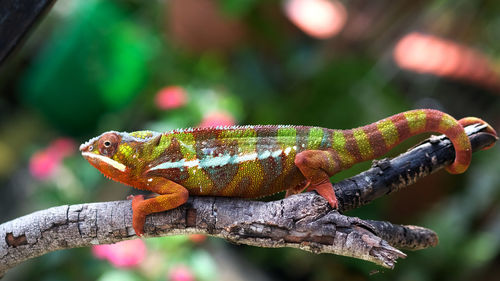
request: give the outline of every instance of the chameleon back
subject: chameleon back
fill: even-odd
[[[180,184],[188,189],[190,194],[255,198],[273,194],[291,187],[305,184],[305,178],[294,164],[296,154],[307,149],[318,149],[330,147],[329,141],[331,134],[331,130],[316,127],[296,126],[274,126],[244,126],[213,128],[204,128],[175,131],[163,134],[158,144],[159,151],[164,151],[149,165],[146,175],[164,177]]]

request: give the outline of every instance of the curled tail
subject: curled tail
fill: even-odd
[[[401,142],[410,137],[425,132],[438,132],[446,135],[451,141],[455,149],[455,159],[453,163],[445,169],[449,172],[455,174],[463,173],[468,167],[470,163],[472,151],[470,141],[464,130],[465,126],[476,123],[487,124],[486,131],[496,136],[495,130],[484,121],[478,118],[472,117],[465,118],[458,121],[451,116],[438,110],[424,109],[403,112],[359,128],[351,130],[342,131],[345,136],[355,139],[356,145],[352,145],[346,149],[357,152],[352,155],[359,160],[363,161],[373,159],[384,154]]]

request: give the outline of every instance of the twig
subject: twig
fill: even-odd
[[[437,235],[431,230],[419,227],[394,225],[387,222],[368,221],[346,216],[330,208],[327,202],[315,193],[304,193],[281,200],[269,202],[250,201],[231,198],[211,197],[191,197],[187,203],[177,209],[148,216],[145,227],[147,237],[179,234],[200,233],[223,238],[236,243],[253,245],[261,247],[293,247],[317,253],[331,253],[353,257],[373,262],[382,266],[393,268],[397,259],[406,256],[396,248],[417,250],[437,245]],[[132,211],[130,201],[109,202],[61,206],[33,213],[0,225],[0,257],[0,275],[25,260],[56,250],[117,242],[136,237],[131,227]],[[448,140],[440,137],[434,137],[410,151],[391,160],[378,161],[373,168],[357,176],[340,182],[335,186],[342,210],[355,208],[392,191],[397,190],[438,169],[454,159],[454,151]],[[475,151],[494,142],[496,137],[480,132],[480,126],[469,126],[467,130]]]

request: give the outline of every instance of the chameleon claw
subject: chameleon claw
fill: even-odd
[[[139,214],[136,215],[135,211],[133,214],[133,223],[132,223],[134,231],[135,231],[136,235],[140,237],[141,239],[144,235],[144,225],[146,216],[143,216]]]
[[[333,209],[337,209],[339,208],[338,204],[338,200],[336,199],[332,200],[328,200],[330,205]]]
[[[313,190],[315,191],[321,196],[328,201],[329,205],[334,209],[338,209],[338,201],[334,192],[334,191],[333,187],[331,183],[327,178],[326,180],[320,183],[311,185],[308,189],[308,191],[312,191]]]
[[[338,209],[339,205],[338,207],[338,200],[335,198],[328,198],[324,197],[329,203],[330,206],[334,209]]]

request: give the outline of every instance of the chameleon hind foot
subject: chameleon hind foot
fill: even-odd
[[[295,164],[304,176],[308,182],[307,186],[307,190],[310,191],[314,190],[328,201],[332,208],[338,208],[338,202],[332,185],[329,178],[331,176],[336,172],[335,168],[339,166],[335,162],[334,152],[327,150],[311,150],[307,151],[304,151],[296,155],[295,160]]]
[[[315,191],[329,202],[330,206],[335,209],[338,209],[338,201],[334,192],[334,189],[332,184],[329,179],[326,179],[325,181],[321,183],[312,184],[306,189],[309,191]]]

